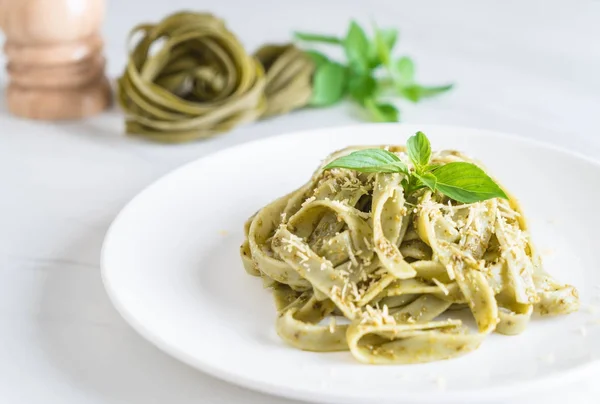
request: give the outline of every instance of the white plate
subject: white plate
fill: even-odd
[[[600,271],[597,260],[600,220],[598,213],[600,164],[552,147],[488,131],[449,127],[376,124],[308,131],[244,144],[190,163],[161,179],[137,196],[119,215],[107,234],[102,254],[103,282],[116,308],[139,333],[169,354],[203,371],[245,387],[283,396],[322,402],[365,403],[436,402],[453,400],[480,402],[572,380],[600,358],[600,314],[594,315],[589,308],[571,316],[534,320],[520,336],[491,335],[477,351],[457,359],[420,365],[390,366],[370,366],[357,363],[349,353],[313,353],[296,350],[281,342],[274,331],[275,309],[269,292],[262,289],[260,280],[245,274],[238,254],[244,220],[273,199],[305,183],[319,162],[331,151],[353,144],[402,144],[417,130],[423,130],[430,138],[434,148],[457,148],[481,159],[498,179],[519,197],[531,222],[534,238],[543,254],[548,272],[578,287],[584,303],[599,297]]]

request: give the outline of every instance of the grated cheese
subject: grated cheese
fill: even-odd
[[[435,278],[432,279],[432,280],[442,291],[446,296],[449,294],[449,291],[445,284],[441,282]]]
[[[352,252],[352,248],[349,248],[348,251],[349,258],[353,266],[358,267],[359,265],[359,264],[353,251]]]
[[[454,280],[455,278],[455,273],[453,268],[451,264],[447,264],[446,266],[446,270],[448,274],[448,276],[450,280]]]
[[[329,328],[330,333],[334,334],[336,325],[336,320],[334,316],[330,317]]]
[[[302,204],[301,206],[303,207],[312,202],[316,200],[316,197],[314,196],[310,196],[312,197],[307,198]]]
[[[396,323],[395,318],[389,315],[389,311],[386,304],[382,310],[377,308],[370,305],[366,305],[365,309],[362,313],[361,324],[373,324],[378,326],[387,325],[395,325]]]
[[[357,284],[354,282],[352,282],[351,285],[352,288],[351,292],[353,296],[353,298],[357,301],[361,299],[361,294],[358,289]]]
[[[341,295],[342,299],[343,298],[347,295],[347,290],[349,286],[349,283],[347,282],[345,282],[342,288]]]
[[[303,253],[299,251],[298,250],[295,254],[297,257],[301,259],[300,264],[303,264],[309,260],[309,257]]]

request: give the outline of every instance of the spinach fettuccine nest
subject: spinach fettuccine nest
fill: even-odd
[[[393,172],[364,173],[342,168],[322,170],[328,162],[362,148],[354,147],[335,153],[324,162],[307,184],[263,208],[248,220],[245,227],[246,239],[241,248],[241,257],[247,272],[261,278],[274,295],[278,314],[275,327],[280,337],[292,346],[309,351],[350,351],[357,360],[367,363],[418,363],[450,358],[475,350],[491,332],[512,335],[523,332],[534,312],[544,315],[566,314],[579,309],[579,299],[575,287],[557,281],[543,270],[540,258],[531,240],[523,213],[515,198],[494,198],[472,203],[459,203],[438,192],[424,188],[406,195],[403,185],[405,174]],[[455,150],[432,154],[431,164],[441,166],[453,162],[474,162]],[[468,310],[474,320],[472,326],[458,318],[457,310]],[[405,147],[393,146],[387,149],[405,159]]]
[[[182,12],[169,16],[157,24],[142,24],[133,29],[130,36],[130,43],[140,37],[132,46],[125,72],[118,82],[118,96],[119,102],[126,114],[126,132],[162,142],[183,142],[211,136],[231,129],[240,124],[258,119],[263,116],[284,113],[307,104],[311,94],[311,80],[314,67],[309,57],[292,45],[267,45],[258,50],[256,55],[249,55],[234,34],[228,30],[223,21],[210,14]]]

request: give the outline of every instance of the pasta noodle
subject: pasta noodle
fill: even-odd
[[[156,24],[141,24],[132,30],[129,40],[131,49],[125,71],[118,81],[118,100],[126,115],[126,133],[165,143],[179,143],[212,136],[231,129],[238,125],[261,118],[285,113],[307,105],[312,94],[312,77],[315,67],[309,56],[292,44],[278,45],[263,45],[253,56],[247,53],[238,39],[226,26],[224,21],[210,14],[191,12],[179,12],[168,16]]]
[[[358,361],[374,364],[406,364],[448,359],[477,349],[487,335],[493,332],[509,335],[518,334],[525,329],[534,311],[542,315],[568,314],[579,308],[578,291],[572,286],[558,282],[542,269],[540,258],[530,238],[526,221],[516,199],[489,199],[481,202],[462,204],[424,188],[405,196],[402,184],[404,175],[397,173],[362,173],[345,169],[322,170],[327,163],[360,148],[353,147],[332,154],[304,186],[264,207],[248,220],[245,227],[246,239],[241,248],[242,261],[249,275],[261,277],[274,294],[278,316],[275,329],[281,338],[296,348],[319,352],[349,350]],[[441,165],[454,161],[475,162],[457,151],[442,151],[433,154],[431,163]],[[455,318],[456,310],[470,310],[476,325],[472,327]],[[389,150],[404,158],[404,146],[391,146]]]

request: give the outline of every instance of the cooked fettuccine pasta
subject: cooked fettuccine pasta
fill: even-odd
[[[523,213],[514,196],[507,200],[497,198],[469,204],[458,203],[439,193],[424,188],[406,196],[402,187],[403,173],[361,173],[346,169],[322,170],[328,162],[362,148],[354,147],[331,154],[307,184],[267,205],[248,220],[245,227],[246,239],[241,247],[241,256],[247,272],[262,279],[265,286],[273,290],[277,311],[276,330],[280,337],[292,346],[309,351],[350,351],[358,361],[375,364],[426,362],[450,358],[475,350],[492,331],[510,336],[524,331],[534,311],[543,315],[567,314],[578,309],[579,301],[576,289],[553,278],[542,269],[540,257],[531,241]],[[433,153],[431,163],[441,165],[456,161],[474,162],[456,150]],[[477,325],[472,329],[456,318],[457,310],[470,310]],[[404,147],[394,146],[386,148],[406,160]]]

